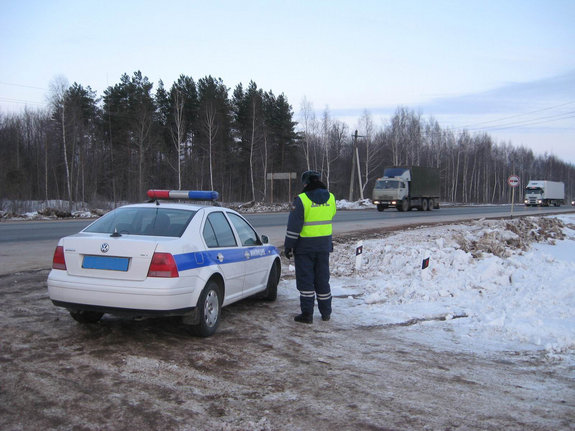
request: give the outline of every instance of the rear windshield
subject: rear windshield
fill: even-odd
[[[150,236],[157,236],[180,237],[187,227],[190,221],[196,213],[196,211],[162,208],[119,208],[102,217],[84,230],[84,232],[103,233],[113,233]]]

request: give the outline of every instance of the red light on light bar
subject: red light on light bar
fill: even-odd
[[[149,190],[148,189],[147,194],[150,199],[169,199],[170,197],[170,191],[168,190]]]

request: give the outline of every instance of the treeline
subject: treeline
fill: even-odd
[[[100,97],[89,87],[57,81],[50,86],[50,108],[0,116],[0,198],[24,200],[63,200],[88,203],[142,201],[148,188],[218,190],[224,202],[268,201],[286,201],[300,189],[300,181],[269,180],[269,174],[300,172],[311,168],[321,170],[327,183],[338,199],[369,197],[374,181],[387,165],[421,165],[441,168],[443,201],[490,203],[509,202],[511,190],[506,181],[511,173],[519,175],[525,185],[530,178],[565,181],[568,195],[574,189],[575,167],[552,156],[535,156],[530,149],[495,143],[487,134],[476,135],[444,129],[433,119],[427,119],[401,106],[387,124],[376,127],[367,111],[359,121],[357,135],[344,123],[332,118],[327,108],[318,118],[309,103],[304,101],[297,123],[286,95],[261,90],[253,81],[246,87],[239,83],[232,91],[219,79],[208,76],[197,80],[183,75],[167,89],[161,81],[156,88],[140,71],[130,76],[124,75]]]

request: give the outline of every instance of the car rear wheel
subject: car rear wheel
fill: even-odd
[[[219,286],[214,280],[210,280],[205,287],[200,296],[198,303],[199,323],[193,327],[193,333],[198,336],[203,337],[209,337],[215,333],[220,321],[221,309],[220,290]]]
[[[100,320],[104,313],[94,311],[76,310],[70,310],[69,312],[72,318],[78,322],[85,324],[96,323]]]

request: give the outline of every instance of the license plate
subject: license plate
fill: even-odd
[[[129,263],[129,258],[125,257],[96,256],[89,256],[84,256],[83,261],[82,268],[87,269],[114,270],[112,271],[127,271]]]

